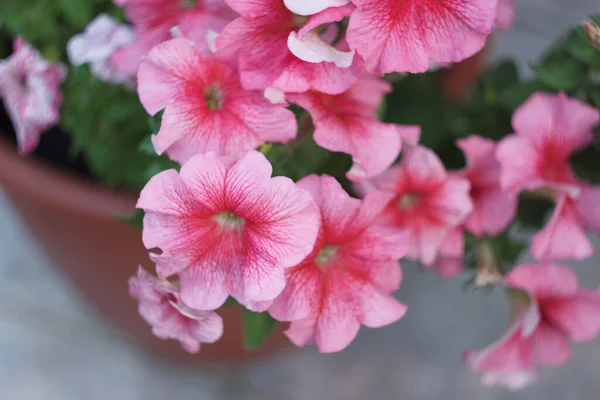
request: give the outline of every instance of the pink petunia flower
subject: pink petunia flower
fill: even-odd
[[[516,195],[501,189],[499,182],[501,167],[495,156],[496,142],[479,136],[474,135],[465,139],[457,140],[457,146],[464,152],[467,163],[466,167],[456,174],[469,180],[471,184],[471,190],[470,194],[474,204],[474,209],[465,222],[465,227],[477,237],[487,234],[494,236],[504,231],[516,214]]]
[[[347,33],[348,44],[364,58],[369,71],[381,74],[392,72],[408,72],[415,73],[426,72],[430,66],[430,62],[443,63],[452,63],[461,61],[477,53],[484,45],[487,37],[494,29],[497,7],[497,0],[353,0],[357,7],[351,16]]]
[[[159,154],[166,152],[173,160],[183,163],[195,154],[213,151],[221,155],[237,155],[256,148],[266,141],[286,142],[296,137],[297,125],[294,114],[283,106],[270,103],[260,92],[247,91],[242,88],[236,71],[224,63],[203,55],[193,42],[184,38],[178,38],[160,44],[147,55],[140,65],[138,76],[138,91],[140,99],[147,112],[153,115],[164,108],[161,127],[157,135],[153,137],[154,146]]]
[[[501,30],[505,31],[509,29],[513,24],[515,17],[516,10],[516,6],[514,0],[498,0],[498,7],[496,19],[496,27]]]
[[[535,378],[535,365],[556,366],[565,363],[571,355],[570,342],[587,342],[593,340],[600,332],[600,290],[579,289],[576,275],[572,270],[566,267],[551,264],[521,265],[506,276],[506,286],[512,289],[511,295],[515,316],[507,332],[501,340],[484,349],[465,353],[465,360],[476,371],[484,374],[483,382],[493,385],[505,386],[511,389],[519,389],[525,386]]]
[[[366,179],[376,176],[392,165],[400,153],[403,136],[418,136],[420,131],[419,126],[404,126],[382,123],[377,119],[377,110],[386,93],[391,92],[391,85],[373,77],[365,76],[346,92],[338,95],[329,95],[313,91],[300,94],[291,94],[287,96],[288,100],[297,104],[309,111],[311,115],[315,126],[314,139],[317,144],[331,151],[342,152],[352,155],[354,163],[347,175],[350,180],[357,181]]]
[[[135,39],[135,34],[133,29],[129,26],[118,23],[115,19],[106,14],[99,14],[86,28],[84,33],[76,35],[70,39],[67,45],[67,54],[72,65],[77,66],[84,64],[89,63],[92,74],[107,82],[121,84],[125,83],[132,84],[134,76],[128,72],[120,70],[112,61],[111,57],[114,52],[120,48],[130,45]]]
[[[439,253],[432,267],[441,278],[448,279],[453,278],[460,275],[465,269],[464,263],[465,247],[464,233],[463,229],[460,227],[454,229],[447,234],[439,250]]]
[[[570,258],[581,260],[593,255],[593,248],[585,233],[585,229],[600,231],[600,212],[598,208],[600,192],[596,189],[577,180],[569,163],[570,155],[594,141],[592,130],[600,121],[600,111],[575,99],[567,97],[564,93],[555,94],[536,93],[516,111],[513,117],[513,127],[517,133],[504,138],[498,145],[496,155],[501,164],[500,185],[505,191],[516,192],[523,190],[542,190],[557,203],[552,216],[544,228],[534,236],[531,250],[535,258],[546,260]]]
[[[171,30],[177,27],[184,36],[194,41],[203,52],[209,53],[207,33],[212,30],[219,32],[224,26],[235,18],[236,14],[221,0],[113,0],[117,5],[124,7],[127,17],[133,24],[136,34],[136,41],[131,45],[117,51],[113,56],[113,60],[120,69],[134,77],[142,57],[155,46],[172,38]]]
[[[509,135],[498,143],[496,154],[501,165],[500,184],[505,191],[533,190],[547,188],[568,193],[575,198],[579,191],[578,184],[569,164],[569,158],[572,153],[590,144],[593,140],[592,128],[600,122],[600,111],[564,94],[535,93],[514,112],[512,123],[515,134]]]
[[[19,153],[24,156],[30,153],[37,147],[42,133],[59,122],[60,118],[59,112],[63,99],[60,86],[66,77],[68,71],[64,65],[47,61],[31,46],[21,36],[14,40],[14,53],[8,58],[0,61],[0,96],[3,100],[5,108],[12,121],[16,135]]]
[[[169,281],[157,279],[148,273],[140,266],[137,275],[129,278],[129,290],[132,297],[138,300],[138,310],[140,314],[152,327],[153,334],[162,339],[171,339],[178,340],[183,348],[190,353],[199,353],[202,343],[213,343],[219,340],[223,333],[223,319],[213,311],[200,311],[192,309],[182,302],[176,286]]]
[[[578,187],[580,194],[574,199],[567,194],[555,194],[556,200],[556,205],[552,215],[544,227],[533,236],[531,252],[534,257],[539,260],[569,259],[582,260],[591,256],[594,252],[594,248],[586,234],[587,229],[600,233],[600,188],[584,184]]]
[[[200,310],[209,310],[219,308],[231,294],[241,304],[252,307],[253,303],[274,299],[285,287],[284,269],[295,266],[312,251],[319,229],[319,212],[309,193],[297,187],[288,177],[271,177],[272,167],[261,153],[252,150],[238,161],[218,157],[213,153],[196,155],[183,165],[179,173],[174,170],[164,171],[153,177],[142,191],[137,206],[145,211],[143,241],[147,249],[160,249],[160,253],[153,254],[159,277],[164,278],[177,274],[180,280],[182,300],[191,307]]]
[[[320,209],[322,218],[320,233],[313,251],[298,265],[286,271],[287,284],[284,290],[268,310],[273,317],[281,321],[292,321],[286,334],[294,344],[301,347],[307,344],[316,344],[320,353],[337,352],[347,347],[357,334],[361,324],[373,328],[384,326],[399,320],[406,313],[406,306],[393,298],[390,293],[398,289],[402,277],[398,259],[406,255],[408,248],[407,236],[404,231],[372,223],[378,215],[386,206],[394,195],[378,192],[369,193],[363,201],[349,197],[338,182],[333,177],[310,175],[297,184],[311,193]]]
[[[286,8],[283,0],[258,0],[250,2],[242,0],[225,0],[241,16],[226,27],[216,39],[217,57],[230,59],[235,54],[238,58],[242,84],[248,89],[259,90],[275,87],[286,92],[301,93],[311,89],[330,94],[338,94],[347,90],[357,79],[362,67],[362,60],[342,42],[332,45],[340,28],[334,22],[340,21],[351,13],[354,8],[351,4],[341,7],[329,8],[308,18],[296,15]]]
[[[394,193],[394,198],[380,218],[380,222],[408,230],[410,234],[412,244],[409,257],[420,261],[426,266],[433,265],[448,234],[463,223],[473,209],[473,204],[469,196],[470,185],[468,180],[447,174],[442,163],[433,151],[421,146],[414,146],[404,150],[401,163],[392,167],[370,181],[363,189],[367,191],[374,189]]]

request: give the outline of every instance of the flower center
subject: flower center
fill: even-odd
[[[204,97],[208,108],[212,110],[216,110],[220,109],[223,103],[224,98],[223,93],[217,83],[213,83],[204,90]]]
[[[336,255],[337,251],[337,247],[335,246],[324,246],[320,251],[317,256],[315,260],[315,263],[319,265],[323,264],[329,261]]]
[[[214,216],[214,218],[218,224],[222,227],[230,229],[237,229],[243,226],[245,222],[244,218],[240,217],[234,213],[230,211],[226,211],[218,214]]]
[[[196,0],[179,0],[179,3],[182,8],[186,9],[190,9],[194,8],[198,5],[198,1]]]
[[[414,208],[417,204],[419,200],[419,195],[414,193],[407,193],[400,198],[397,203],[398,208],[402,210],[409,210]]]

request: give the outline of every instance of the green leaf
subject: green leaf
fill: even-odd
[[[411,74],[393,85],[394,91],[387,96],[387,109],[384,121],[392,123],[412,125],[420,125],[422,130],[421,135],[421,143],[425,146],[435,149],[444,142],[444,138],[448,135],[445,122],[443,117],[445,112],[444,105],[445,98],[438,73]]]
[[[548,199],[533,195],[533,194],[525,192],[520,195],[518,205],[517,217],[520,223],[525,227],[540,229],[544,224],[547,217],[554,207],[553,202]]]
[[[70,21],[72,24],[77,25],[81,27],[85,27],[92,19],[94,15],[94,11],[92,2],[88,0],[59,0],[59,2],[65,15]]]
[[[591,99],[593,103],[596,107],[600,108],[600,88],[593,88],[590,94]]]
[[[541,91],[548,91],[548,86],[539,81],[520,83],[510,86],[499,92],[497,99],[498,103],[506,110],[512,112],[527,100],[534,92]]]
[[[502,89],[508,86],[518,83],[519,79],[518,69],[514,61],[510,60],[504,60],[492,66],[481,78],[480,81],[486,88]]]
[[[136,229],[141,230],[143,229],[143,219],[145,214],[143,210],[142,210],[137,209],[135,215],[127,217],[117,217],[120,221]]]
[[[600,153],[592,146],[590,146],[571,155],[570,162],[573,169],[578,178],[593,184],[600,184]]]
[[[244,319],[244,335],[245,347],[250,350],[258,349],[272,333],[277,323],[267,312],[258,313],[252,312],[244,308],[243,321]]]
[[[568,91],[577,89],[581,86],[585,78],[586,71],[584,66],[578,61],[567,55],[552,58],[538,66],[531,67],[539,80],[554,89]]]
[[[500,267],[504,270],[513,267],[516,263],[519,257],[528,246],[527,244],[510,236],[508,232],[502,234],[494,237],[489,237],[486,239],[494,255],[494,258]]]

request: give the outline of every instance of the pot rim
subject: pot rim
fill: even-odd
[[[5,186],[7,192],[15,190],[58,208],[69,209],[73,212],[102,218],[124,216],[132,216],[135,212],[136,199],[134,195],[109,189],[101,184],[60,169],[49,163],[31,156],[23,157],[17,153],[5,138],[0,138],[0,185]]]

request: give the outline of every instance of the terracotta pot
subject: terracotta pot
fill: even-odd
[[[118,221],[115,217],[131,215],[135,210],[135,196],[109,191],[100,185],[55,169],[47,164],[30,157],[24,158],[17,155],[13,147],[0,137],[0,183],[31,233],[37,240],[57,269],[61,271],[82,296],[90,302],[108,322],[124,333],[124,337],[133,340],[157,354],[185,362],[212,361],[235,361],[255,356],[262,352],[284,346],[287,340],[280,330],[271,337],[260,352],[245,352],[242,342],[242,307],[228,307],[218,312],[222,315],[226,327],[224,337],[215,344],[203,346],[200,354],[192,356],[183,351],[175,341],[159,340],[152,335],[150,328],[138,315],[135,302],[128,296],[127,281],[141,263],[151,271],[151,266],[141,240],[141,232]]]

